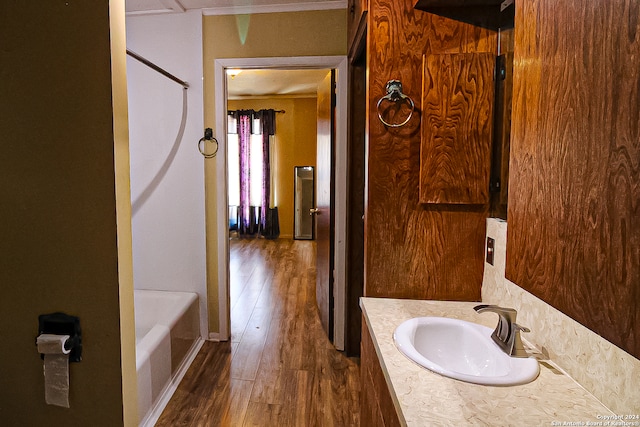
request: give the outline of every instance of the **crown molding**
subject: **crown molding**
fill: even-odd
[[[252,14],[269,13],[294,12],[318,10],[347,9],[347,0],[326,0],[328,1],[304,2],[284,4],[260,5],[234,6],[207,8],[203,8],[202,12],[204,16],[219,15]]]
[[[126,12],[126,16],[129,17],[136,16],[157,15],[162,15],[180,13],[170,9],[155,9],[153,10],[148,10],[134,11]]]
[[[274,99],[317,99],[317,92],[315,93],[286,94],[260,95],[228,95],[227,99],[235,101],[263,100]]]
[[[178,0],[159,0],[159,3],[165,8],[159,9],[132,11],[126,12],[126,16],[149,15],[165,14],[178,13],[183,13],[187,11],[183,4]]]

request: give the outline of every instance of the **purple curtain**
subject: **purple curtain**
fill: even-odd
[[[275,135],[275,110],[262,110],[258,112],[251,110],[239,110],[228,113],[236,118],[239,145],[240,195],[240,205],[238,209],[238,218],[237,225],[238,235],[242,237],[254,236],[260,234],[267,238],[277,238],[279,234],[279,226],[277,208],[270,209],[271,198],[270,177],[270,161],[269,157],[270,141],[270,135]],[[261,206],[250,206],[250,181],[251,177],[250,162],[250,142],[252,133],[262,133],[262,158],[263,162]],[[255,124],[254,119],[259,119],[259,125],[261,129],[252,129]]]
[[[263,164],[261,210],[265,215],[262,215],[260,226],[261,230],[265,230],[266,224],[266,213],[270,206],[270,162],[269,149],[270,137],[268,125],[271,120],[267,110],[262,110],[260,114],[262,129],[262,154]],[[273,113],[273,109],[269,111]]]
[[[239,143],[239,162],[240,180],[239,184],[240,194],[240,204],[238,208],[238,234],[242,236],[255,234],[256,231],[251,220],[252,215],[250,203],[250,157],[251,121],[253,113],[251,110],[241,110],[236,112],[237,128]]]
[[[261,220],[261,234],[267,238],[278,238],[280,233],[277,207],[270,208],[271,202],[271,190],[270,186],[271,182],[270,153],[270,145],[271,141],[270,136],[275,135],[275,110],[260,110],[262,130],[263,164],[264,169],[263,178],[263,185],[262,210],[263,214]]]

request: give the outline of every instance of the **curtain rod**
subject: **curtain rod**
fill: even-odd
[[[287,111],[283,110],[274,110],[275,113],[281,113],[283,114]],[[228,110],[228,112],[232,111],[234,110]]]
[[[142,63],[152,69],[158,72],[168,78],[181,85],[185,89],[189,89],[189,84],[173,75],[150,61],[139,55],[127,49],[126,52],[128,55]]]

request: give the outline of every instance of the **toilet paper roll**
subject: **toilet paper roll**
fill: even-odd
[[[47,404],[60,406],[69,408],[68,392],[69,390],[69,356],[70,350],[65,350],[64,345],[66,341],[70,338],[69,335],[41,334],[37,339],[37,344],[38,352],[44,355],[45,396],[45,400]]]

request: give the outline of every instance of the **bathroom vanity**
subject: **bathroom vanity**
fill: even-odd
[[[362,380],[361,425],[382,426],[466,425],[562,425],[566,423],[585,423],[563,425],[592,425],[612,419],[613,413],[550,360],[545,360],[544,356],[535,350],[535,343],[526,342],[526,333],[523,339],[529,352],[540,359],[540,372],[538,377],[530,383],[507,387],[477,385],[445,377],[417,365],[401,353],[394,344],[393,333],[397,326],[407,319],[426,316],[449,317],[468,321],[494,328],[497,322],[497,316],[476,313],[473,308],[477,302],[455,302],[374,298],[362,298],[360,303],[363,315],[361,370]]]

